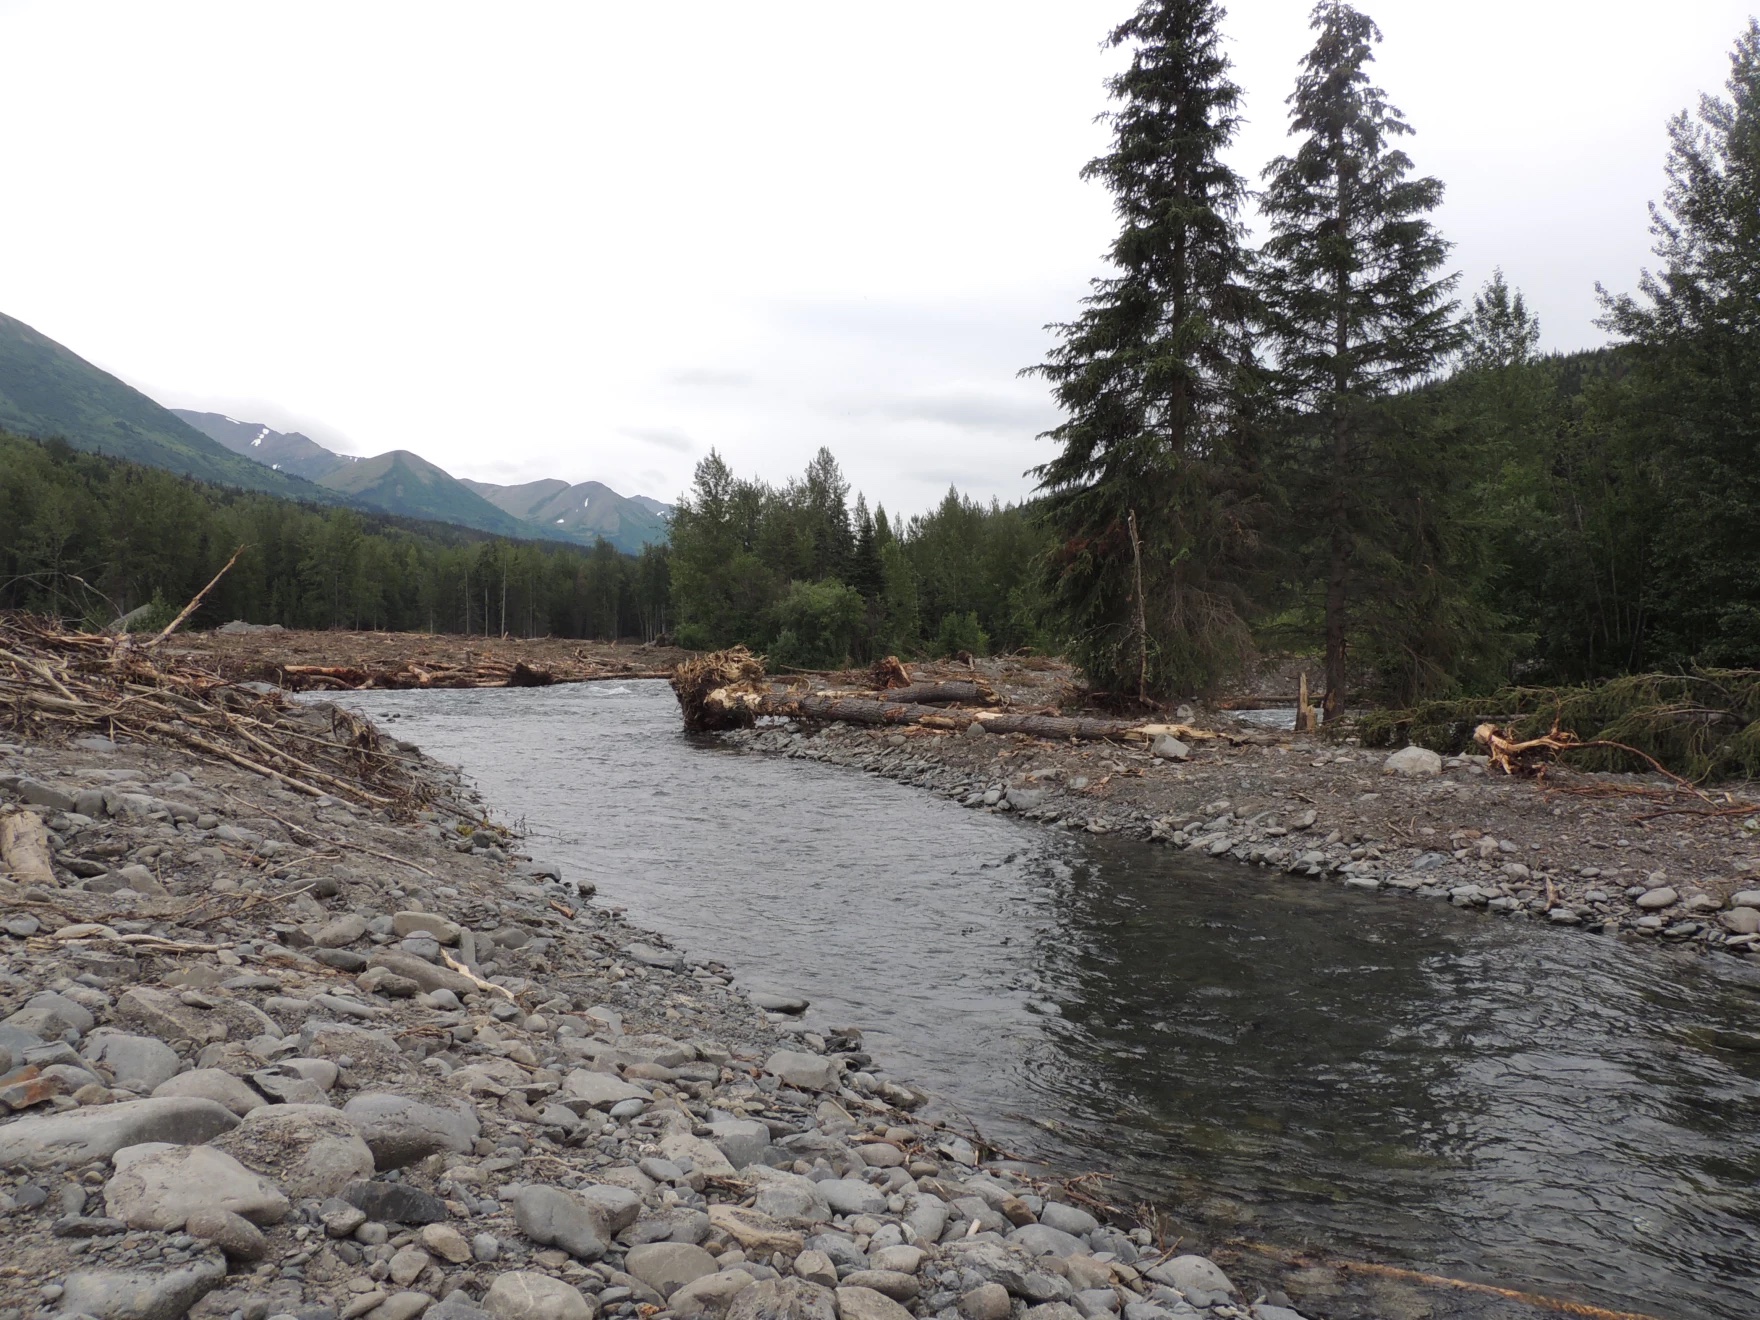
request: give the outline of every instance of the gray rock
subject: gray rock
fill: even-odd
[[[143,1095],[149,1094],[176,1075],[180,1064],[177,1053],[156,1038],[118,1034],[105,1034],[87,1039],[85,1054],[87,1059],[104,1067],[112,1074],[115,1086]]]
[[[310,931],[313,944],[320,949],[338,949],[354,943],[366,936],[368,926],[367,919],[356,913],[347,913],[333,918]]]
[[[1673,905],[1678,901],[1678,892],[1673,888],[1666,885],[1646,891],[1636,901],[1636,906],[1647,911],[1663,909]]]
[[[685,1285],[717,1271],[716,1259],[699,1246],[676,1242],[659,1242],[633,1247],[626,1256],[625,1270],[666,1298]]]
[[[427,935],[440,945],[458,945],[463,929],[452,921],[431,913],[407,911],[394,914],[392,921],[393,933],[401,938],[416,935]]]
[[[210,1146],[180,1146],[152,1143],[119,1149],[113,1156],[116,1170],[103,1189],[107,1214],[135,1228],[169,1231],[181,1228],[192,1214],[207,1210],[226,1211],[258,1224],[274,1224],[285,1218],[290,1208],[289,1201],[274,1184],[245,1168],[228,1154]]]
[[[413,955],[389,950],[379,950],[368,957],[368,967],[381,967],[415,982],[425,992],[447,989],[461,996],[478,992],[477,986],[466,976]]]
[[[1384,761],[1382,769],[1384,774],[1412,777],[1439,777],[1444,769],[1441,755],[1428,749],[1415,746],[1408,746],[1392,754]]]
[[[730,1268],[698,1279],[681,1287],[666,1300],[675,1320],[723,1320],[735,1297],[756,1282],[753,1275],[742,1269]]]
[[[404,1291],[392,1295],[368,1313],[368,1320],[413,1320],[427,1311],[433,1300],[429,1294],[410,1291]]]
[[[80,1109],[54,1115],[21,1119],[0,1128],[0,1168],[46,1168],[56,1163],[79,1164],[110,1157],[125,1147],[151,1142],[199,1145],[229,1131],[240,1122],[230,1111],[210,1100],[186,1097],[145,1099]]]
[[[837,1062],[822,1055],[783,1050],[773,1053],[765,1065],[765,1071],[777,1077],[785,1084],[802,1090],[835,1091],[840,1087],[840,1072]]]
[[[31,778],[20,778],[14,789],[26,804],[48,807],[52,811],[71,812],[76,809],[78,795]]]
[[[1119,1300],[1116,1292],[1109,1288],[1078,1291],[1072,1299],[1071,1304],[1080,1316],[1087,1320],[1099,1320],[1117,1313],[1119,1309]]]
[[[251,1085],[275,1103],[329,1106],[325,1088],[288,1064],[278,1064],[251,1072]]]
[[[1729,901],[1732,907],[1760,909],[1760,890],[1742,890],[1732,894]]]
[[[1184,761],[1190,757],[1190,749],[1187,744],[1170,734],[1163,733],[1155,736],[1151,745],[1151,754],[1158,759]]]
[[[1086,1245],[1080,1238],[1041,1222],[1020,1227],[1008,1235],[1007,1239],[1036,1256],[1048,1255],[1064,1258],[1087,1251]]]
[[[840,1320],[910,1320],[911,1313],[896,1301],[870,1287],[845,1285],[836,1290],[837,1307]]]
[[[876,1214],[884,1212],[887,1198],[876,1186],[856,1179],[828,1179],[816,1184],[819,1194],[834,1213],[839,1215]]]
[[[1044,1206],[1038,1217],[1040,1223],[1068,1234],[1081,1237],[1099,1228],[1099,1221],[1087,1211],[1061,1202],[1049,1201]]]
[[[189,1310],[225,1278],[225,1265],[216,1259],[200,1261],[178,1270],[80,1270],[67,1276],[59,1302],[59,1313],[68,1316],[88,1316],[95,1320],[182,1320]]]
[[[1188,1295],[1195,1293],[1223,1296],[1231,1296],[1237,1291],[1224,1272],[1209,1259],[1198,1255],[1188,1254],[1178,1256],[1145,1272],[1146,1276],[1154,1281],[1175,1288]]]
[[[380,1170],[403,1167],[441,1150],[469,1154],[481,1129],[474,1107],[444,1108],[393,1094],[375,1092],[356,1095],[343,1106],[343,1113],[355,1124]]]
[[[621,1233],[637,1221],[642,1211],[642,1198],[629,1188],[611,1185],[588,1185],[578,1189],[576,1194],[591,1208],[597,1211],[605,1221],[608,1231],[613,1234]]]
[[[597,1309],[578,1290],[559,1280],[534,1272],[512,1272],[499,1275],[482,1298],[482,1309],[496,1320],[593,1320]]]
[[[578,1102],[570,1107],[581,1109],[608,1109],[623,1102],[633,1100],[641,1102],[645,1106],[652,1098],[650,1093],[613,1075],[586,1069],[576,1069],[568,1074],[560,1098],[565,1102]]]
[[[1742,906],[1733,908],[1719,916],[1721,924],[1733,934],[1744,935],[1760,933],[1760,912],[1751,907]]]
[[[652,945],[638,942],[624,947],[623,955],[646,966],[669,970],[682,970],[684,966],[683,955],[675,951],[661,949]]]
[[[90,1012],[72,1000],[54,992],[43,992],[34,996],[22,1007],[0,1022],[2,1026],[33,1034],[46,1041],[62,1039],[70,1032],[80,1037],[92,1028],[95,1020]]]
[[[867,1269],[852,1271],[841,1280],[843,1286],[877,1292],[896,1302],[910,1302],[918,1296],[920,1289],[919,1281],[910,1273],[871,1267]]]
[[[375,1160],[352,1121],[334,1108],[305,1105],[271,1105],[250,1111],[236,1129],[214,1143],[248,1167],[271,1178],[296,1200],[335,1196],[352,1184],[372,1177]]]
[[[792,993],[770,989],[755,988],[747,992],[747,996],[754,1005],[767,1011],[794,1014],[803,1013],[810,1005],[810,1001],[803,997]]]
[[[429,1308],[425,1313],[426,1320],[493,1320],[490,1315],[473,1304],[466,1293],[456,1292]]]
[[[354,1182],[342,1190],[341,1198],[365,1213],[370,1221],[377,1223],[396,1223],[416,1226],[445,1221],[448,1216],[446,1205],[439,1198],[410,1185],[376,1180]]]
[[[1265,1304],[1261,1303],[1253,1308],[1252,1312],[1253,1320],[1306,1320],[1301,1314],[1290,1308]]]
[[[513,1198],[514,1219],[523,1234],[540,1245],[560,1247],[581,1260],[594,1261],[604,1255],[611,1235],[604,1217],[598,1208],[558,1188],[543,1186],[525,1186]]]
[[[761,1281],[738,1293],[727,1310],[727,1320],[837,1320],[836,1296],[830,1289],[803,1279],[794,1278]]]
[[[741,1169],[749,1165],[762,1163],[767,1153],[772,1149],[769,1128],[763,1123],[755,1120],[732,1119],[710,1122],[711,1140],[717,1145],[735,1169]]]
[[[959,1298],[958,1307],[960,1316],[967,1320],[1007,1320],[1011,1313],[1012,1301],[1008,1290],[996,1282],[987,1282],[965,1293]]]
[[[223,1209],[202,1209],[190,1214],[183,1226],[185,1233],[219,1247],[230,1260],[254,1261],[266,1256],[269,1244],[257,1227],[242,1216]]]
[[[754,1206],[759,1212],[784,1221],[807,1224],[823,1221],[830,1217],[830,1208],[814,1182],[800,1175],[767,1170],[758,1180]]]

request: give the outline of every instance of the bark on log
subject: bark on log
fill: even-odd
[[[56,886],[46,827],[41,817],[30,811],[19,811],[0,818],[0,860],[18,883]]]
[[[999,700],[995,692],[986,684],[967,681],[917,683],[888,690],[880,694],[879,699],[884,702],[924,705],[954,704],[959,705],[996,705]]]
[[[964,729],[974,722],[980,723],[987,733],[1002,734],[1020,733],[1043,738],[1093,740],[1148,736],[1142,723],[1085,718],[1000,713],[987,711],[951,712],[932,706],[853,697],[794,696],[779,694],[756,697],[752,706],[753,714],[866,725],[921,725],[934,728]]]

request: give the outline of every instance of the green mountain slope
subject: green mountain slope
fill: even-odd
[[[41,438],[60,436],[77,448],[104,453],[221,484],[261,490],[293,498],[334,502],[334,497],[296,477],[260,465],[231,452],[143,394],[20,321],[0,313],[0,429]]]
[[[546,503],[569,489],[569,483],[558,479],[546,479],[508,486],[476,481],[466,478],[461,480],[466,487],[506,512],[522,519],[529,519]]]
[[[556,533],[506,513],[433,464],[406,450],[396,450],[342,466],[325,476],[320,484],[356,503],[402,516],[450,522],[509,537],[561,539]]]
[[[669,536],[669,521],[632,498],[624,497],[598,481],[590,481],[571,486],[555,479],[508,486],[470,481],[462,483],[504,511],[550,531],[590,545],[600,537],[625,553],[638,554],[646,544],[664,544]]]
[[[219,413],[171,409],[177,417],[234,453],[266,466],[312,481],[320,481],[329,474],[356,461],[351,457],[334,453],[301,433],[280,433],[263,424],[241,421]]]

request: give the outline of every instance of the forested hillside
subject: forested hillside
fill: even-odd
[[[60,436],[79,448],[129,459],[207,480],[324,502],[331,498],[307,482],[257,464],[231,452],[143,394],[20,321],[0,313],[0,429],[41,437]]]
[[[602,638],[652,636],[667,627],[668,575],[663,548],[632,559],[601,542],[596,548],[496,539],[461,528],[345,509],[322,508],[198,482],[159,470],[75,450],[64,442],[38,442],[0,433],[0,608],[28,608],[104,625],[125,611],[154,602],[160,622],[201,588],[239,545],[246,551],[206,601],[194,623],[206,627],[234,618],[306,628],[363,628]]]

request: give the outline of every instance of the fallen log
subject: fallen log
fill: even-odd
[[[0,817],[0,860],[18,884],[55,886],[47,829],[42,818],[34,812],[20,810]]]
[[[867,726],[914,726],[959,731],[978,723],[987,734],[1019,734],[1055,740],[1149,740],[1162,733],[1193,740],[1208,740],[1220,735],[1186,726],[984,709],[958,710],[897,700],[901,690],[863,695],[840,693],[805,694],[771,691],[761,661],[742,647],[689,660],[674,672],[672,682],[688,730],[708,732],[750,727],[758,718],[785,718],[824,723],[839,722]]]
[[[973,705],[990,706],[999,704],[1000,698],[986,683],[967,681],[916,683],[883,691],[878,696],[883,702],[922,705]]]

